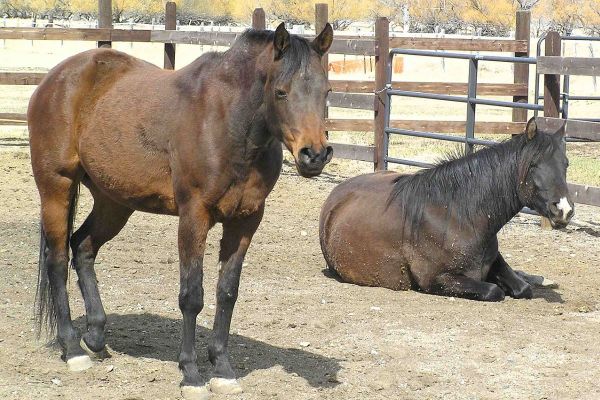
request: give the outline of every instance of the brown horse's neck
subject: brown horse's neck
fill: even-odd
[[[269,148],[275,138],[269,131],[265,122],[264,89],[267,77],[268,68],[273,61],[273,51],[271,42],[264,41],[237,43],[228,51],[221,53],[216,52],[204,54],[188,66],[178,71],[180,84],[193,100],[202,98],[207,85],[218,85],[225,92],[218,107],[225,108],[225,118],[222,127],[231,140],[231,146],[235,147],[233,164],[239,166],[238,170],[247,170],[247,166],[255,161],[265,149]],[[216,104],[208,100],[207,106],[212,107]]]

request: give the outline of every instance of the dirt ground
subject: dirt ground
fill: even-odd
[[[505,257],[514,267],[547,276],[560,284],[558,289],[536,289],[534,300],[508,300],[494,304],[343,284],[326,276],[318,239],[318,213],[329,191],[345,177],[369,171],[370,165],[335,160],[320,178],[309,180],[298,177],[288,165],[268,201],[266,215],[248,253],[232,327],[231,355],[245,392],[229,399],[600,399],[600,346],[599,209],[578,207],[576,222],[564,231],[541,231],[534,217],[518,216],[499,235]],[[112,356],[82,373],[69,373],[56,348],[34,338],[32,313],[37,273],[39,200],[30,170],[27,147],[3,146],[0,153],[0,399],[178,399],[180,375],[176,363],[181,327],[180,313],[177,306],[178,270],[176,247],[176,218],[136,213],[121,234],[103,248],[97,262],[97,273],[108,318],[107,339]],[[208,378],[212,371],[205,352],[212,324],[219,232],[217,226],[209,237],[205,267],[206,305],[199,318],[197,351],[201,370]],[[73,273],[69,282],[74,319],[79,327],[84,326],[83,305]],[[90,208],[90,198],[85,192],[80,203],[79,223]]]

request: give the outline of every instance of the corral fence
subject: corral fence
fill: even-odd
[[[519,110],[533,110],[537,116],[538,111],[544,111],[544,118],[537,118],[541,129],[558,129],[564,124],[568,141],[600,141],[600,124],[597,119],[590,118],[586,120],[566,119],[568,112],[567,107],[569,96],[569,75],[600,76],[600,58],[561,57],[561,36],[556,32],[550,32],[538,42],[537,58],[525,57],[491,56],[462,53],[438,52],[423,50],[414,50],[399,48],[390,49],[386,77],[386,83],[379,96],[384,107],[383,154],[383,169],[387,169],[389,163],[426,168],[434,165],[418,161],[392,157],[387,153],[391,134],[465,143],[467,153],[472,151],[474,145],[492,145],[497,142],[475,138],[476,112],[477,104],[500,107],[508,107]],[[466,97],[434,93],[425,93],[421,91],[396,89],[392,81],[392,70],[393,60],[395,55],[406,55],[430,57],[438,57],[467,60],[469,64],[468,73],[468,87]],[[443,101],[467,103],[465,137],[446,135],[436,132],[394,127],[390,119],[392,99],[395,96],[420,98]],[[505,62],[536,66],[535,102],[511,101],[513,102],[477,98],[477,85],[478,61]],[[572,199],[577,203],[600,206],[600,188],[577,184],[568,183]],[[572,96],[578,100],[600,100],[599,96]],[[544,75],[544,96],[539,96],[539,78]],[[545,56],[540,56],[540,43],[546,41]],[[564,92],[560,93],[560,81],[561,75],[565,77],[563,86]],[[600,38],[578,38],[578,40],[597,40]],[[540,99],[544,99],[544,105],[538,104]],[[563,119],[558,118],[561,111]]]
[[[392,159],[387,156],[388,135],[402,132],[415,136],[432,137],[440,134],[451,141],[463,141],[469,149],[473,144],[485,144],[474,134],[517,134],[524,129],[528,110],[543,111],[547,117],[559,117],[561,97],[564,111],[569,98],[560,94],[560,75],[545,73],[545,106],[538,105],[538,83],[534,104],[529,104],[529,66],[537,60],[529,57],[530,45],[530,12],[517,10],[515,38],[500,39],[394,36],[390,34],[388,18],[376,18],[374,35],[336,35],[329,53],[374,58],[375,80],[353,80],[329,79],[333,90],[328,99],[328,107],[373,111],[373,118],[326,118],[327,131],[344,131],[373,132],[374,146],[333,143],[336,157],[373,162],[375,169],[383,169]],[[165,30],[136,30],[112,29],[111,0],[99,0],[98,28],[65,29],[61,28],[0,28],[0,40],[33,40],[94,41],[101,47],[110,47],[113,42],[164,43],[164,69],[175,69],[176,44],[191,44],[230,47],[240,33],[215,31],[177,31],[175,2],[167,2],[165,8]],[[390,54],[421,55],[450,58],[463,58],[469,62],[469,82],[409,82],[392,80]],[[465,121],[418,120],[392,120],[389,114],[389,95],[408,95],[409,92],[425,99],[440,95],[447,100],[468,103],[468,112]],[[515,63],[513,83],[477,83],[477,64],[479,60]],[[513,107],[511,121],[475,121],[475,104],[507,106]],[[18,72],[0,72],[0,85],[38,85],[46,73]],[[570,137],[588,136],[579,140],[598,140],[596,127],[569,120]],[[598,188],[574,187],[579,202],[599,205]],[[26,125],[26,114],[0,112],[0,125]],[[318,33],[328,20],[328,4],[315,4],[315,28]],[[546,41],[546,57],[560,56],[560,43],[556,54],[556,34],[541,38]],[[259,8],[252,13],[252,27],[263,30],[266,26],[265,12]],[[513,101],[485,100],[476,96],[509,97]],[[564,76],[575,73],[572,64],[562,64]],[[536,79],[548,61],[541,59],[536,72]],[[443,134],[466,131],[466,139]],[[506,55],[479,55],[478,52],[501,53]],[[448,51],[469,51],[477,54],[452,53]],[[323,59],[324,68],[328,71],[328,56]],[[410,165],[427,166],[423,162]],[[577,96],[570,96],[570,100],[576,100]],[[557,103],[556,110],[550,108]],[[572,62],[565,58],[564,63]]]
[[[336,157],[372,162],[377,170],[383,167],[384,109],[376,93],[384,88],[386,80],[386,65],[390,48],[421,49],[440,51],[467,51],[512,53],[517,57],[528,57],[530,44],[529,37],[530,13],[523,10],[516,13],[516,39],[415,37],[408,36],[396,37],[390,34],[388,18],[377,18],[374,35],[336,35],[329,53],[374,58],[375,80],[353,80],[331,79],[332,92],[329,97],[329,107],[373,111],[373,118],[326,118],[326,130],[333,131],[371,132],[374,146],[367,146],[333,143]],[[176,12],[174,3],[167,2],[165,12],[166,30],[134,30],[112,29],[110,0],[99,0],[98,29],[24,28],[0,28],[0,40],[31,40],[96,41],[100,47],[110,46],[112,42],[145,42],[164,43],[164,67],[171,69],[175,66],[176,44],[190,44],[220,46],[231,46],[239,33],[182,31],[176,30]],[[479,94],[483,95],[512,97],[514,101],[527,101],[529,68],[515,68],[513,83],[479,83],[477,89]],[[393,82],[397,89],[456,95],[467,94],[467,84],[459,82]],[[465,130],[465,122],[453,121],[402,120],[392,122],[392,126],[405,129],[426,130],[450,133]],[[478,133],[513,134],[522,131],[527,115],[516,110],[510,122],[493,122],[477,121],[476,128]],[[17,72],[0,72],[0,85],[37,85],[44,77],[45,73]],[[315,9],[315,28],[318,33],[328,20],[328,4],[316,4]],[[26,124],[25,114],[5,113],[0,112],[0,125]],[[263,30],[267,26],[263,9],[256,9],[252,16],[252,27]],[[323,61],[326,68],[329,62],[326,56]]]

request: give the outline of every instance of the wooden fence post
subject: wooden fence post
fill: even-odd
[[[177,30],[176,7],[176,3],[172,1],[168,1],[165,6],[165,30]],[[175,52],[176,52],[174,43],[164,43],[164,69],[168,69],[173,70],[175,67]]]
[[[257,8],[253,10],[252,19],[252,28],[254,29],[261,30],[265,30],[266,28],[266,23],[265,12],[263,8]]]
[[[560,75],[550,74],[544,74],[544,116],[547,117],[559,118],[560,112]],[[561,38],[559,33],[551,30],[547,35],[545,41],[545,56],[561,56]],[[552,229],[550,222],[547,218],[542,217],[541,222],[542,229]]]
[[[376,94],[374,108],[374,123],[375,147],[374,168],[376,171],[385,169],[384,155],[385,125],[385,110],[387,99],[380,91],[384,89],[386,82],[387,67],[389,55],[389,20],[383,16],[376,19],[375,30],[375,90],[379,95]]]
[[[98,28],[112,29],[112,0],[98,0]],[[108,41],[98,41],[98,48],[111,48],[112,44],[110,40]]]
[[[530,22],[531,14],[529,10],[518,10],[516,13],[516,23],[515,40],[527,40],[527,52],[515,52],[515,57],[529,57],[530,45]],[[514,63],[514,84],[525,84],[528,93],[529,83],[529,64],[519,63]],[[512,122],[527,122],[527,109],[512,109]],[[526,96],[513,96],[513,102],[519,102],[528,103],[528,94],[524,95]]]

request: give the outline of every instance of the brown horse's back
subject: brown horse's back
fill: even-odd
[[[366,286],[381,286],[396,290],[407,290],[411,288],[411,279],[407,263],[399,248],[401,244],[399,240],[401,227],[400,218],[396,208],[387,206],[388,199],[398,174],[390,171],[359,176],[344,182],[334,189],[323,206],[320,219],[320,237],[321,247],[329,268],[335,271],[344,281]],[[395,219],[399,223],[389,223]]]
[[[163,117],[162,101],[152,94],[159,85],[166,86],[172,73],[163,71],[155,66],[120,52],[108,49],[97,49],[81,53],[66,60],[51,70],[32,96],[29,106],[28,115],[33,170],[36,178],[42,180],[53,171],[58,171],[76,182],[85,177],[85,184],[95,186],[118,202],[134,209],[172,213],[176,213],[166,146],[167,140],[152,130],[153,120]],[[127,179],[130,175],[138,176],[136,180]],[[135,192],[135,197],[127,195]]]

